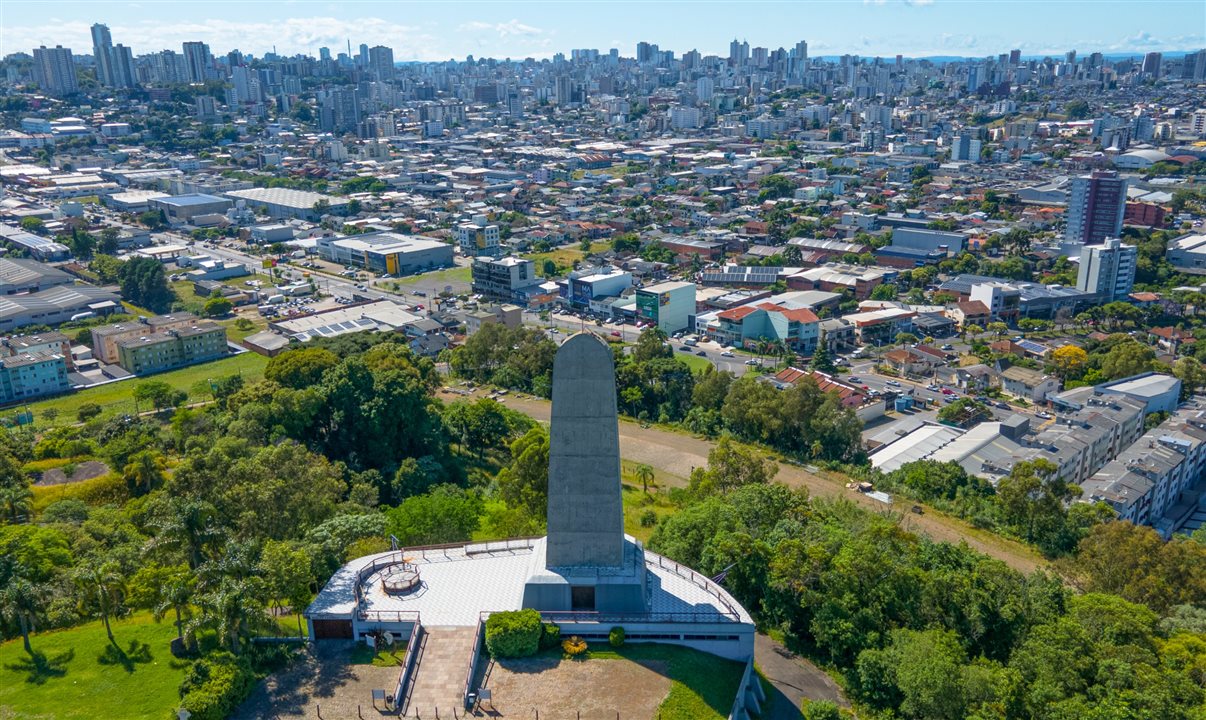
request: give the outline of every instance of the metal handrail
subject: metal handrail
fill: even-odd
[[[654,565],[648,555],[653,554],[657,559],[656,565],[661,568],[674,571],[679,577],[688,580],[715,597],[723,604],[727,612],[740,619],[741,614],[731,597],[719,588],[708,578],[697,573],[693,570],[683,566],[676,562],[654,553],[646,553],[646,565]]]
[[[480,650],[485,628],[485,623],[490,613],[489,611],[480,612],[468,664],[467,673],[463,695],[463,703],[465,708],[469,710],[469,696],[473,689],[472,685],[476,672],[476,668],[481,655]]]
[[[423,629],[416,610],[416,617],[407,646],[403,670],[400,674],[398,683],[395,693],[395,707],[402,707],[403,693],[410,677],[413,673],[416,661],[416,648]]]
[[[553,622],[582,623],[631,623],[654,622],[687,623],[714,623],[721,619],[726,621],[741,622],[741,616],[737,613],[717,610],[713,612],[661,612],[639,613],[603,613],[592,611],[539,611],[542,619]]]

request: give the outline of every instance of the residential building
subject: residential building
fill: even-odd
[[[49,94],[59,96],[74,94],[79,90],[74,59],[70,49],[59,46],[52,48],[42,47],[33,49],[33,79],[40,89]]]
[[[494,224],[482,225],[475,223],[464,223],[456,227],[456,233],[458,245],[464,255],[471,257],[487,256],[496,257],[500,254],[500,227]]]
[[[187,82],[194,83],[203,83],[210,78],[213,65],[213,58],[208,45],[202,42],[192,41],[194,42],[184,42],[182,48],[185,71]]]
[[[63,355],[69,372],[75,371],[71,350],[72,342],[65,334],[55,331],[50,331],[32,335],[21,335],[5,337],[0,340],[0,356],[9,357],[31,354],[45,353]]]
[[[189,312],[178,313],[142,318],[136,322],[126,322],[94,327],[90,330],[94,357],[106,364],[117,364],[120,356],[119,344],[124,341],[152,335],[160,335],[170,331],[193,327],[199,322],[198,318]]]
[[[60,352],[37,351],[17,354],[0,358],[0,403],[11,403],[66,392],[72,388],[68,378],[67,356]]]
[[[523,308],[513,304],[503,304],[483,307],[465,314],[466,334],[471,336],[477,333],[484,324],[495,323],[512,329],[521,327]]]
[[[159,333],[120,340],[116,344],[118,355],[117,364],[127,371],[137,375],[145,375],[216,359],[227,354],[226,327],[210,321],[198,321],[190,326],[173,328]]]
[[[1206,463],[1206,409],[1200,401],[1195,400],[1144,435],[1081,484],[1083,492],[1081,502],[1107,502],[1118,514],[1118,519],[1136,524],[1153,526],[1167,538],[1179,527],[1196,506],[1197,502],[1186,502],[1187,495],[1202,479]]]
[[[1182,384],[1180,379],[1174,376],[1160,373],[1148,372],[1103,384],[1097,386],[1098,391],[1107,395],[1124,395],[1144,404],[1144,414],[1151,414],[1159,412],[1173,413],[1179,405]]]
[[[1120,236],[1125,209],[1128,182],[1115,171],[1098,170],[1088,175],[1074,177],[1071,183],[1065,237],[1067,241],[1089,244],[1099,243],[1108,238],[1116,238]]]
[[[999,372],[1000,385],[1003,391],[1015,397],[1021,398],[1033,403],[1040,403],[1046,400],[1047,396],[1060,390],[1060,380],[1040,371],[1018,366],[1008,366]]]
[[[1081,255],[1077,279],[1077,289],[1082,292],[1094,294],[1101,303],[1124,299],[1130,294],[1134,283],[1137,259],[1137,247],[1123,244],[1116,238],[1107,238],[1099,245],[1085,245]]]
[[[518,291],[537,285],[541,282],[536,273],[535,264],[530,260],[511,256],[500,258],[481,257],[475,258],[471,267],[473,292],[494,300],[511,301],[515,298]]]
[[[1020,312],[1020,291],[1015,287],[1007,283],[999,282],[985,282],[972,285],[969,300],[982,303],[988,310],[991,321],[1000,321],[1008,323],[1016,322]]]

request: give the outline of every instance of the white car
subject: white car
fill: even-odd
[[[723,357],[730,358],[734,357],[734,353],[731,352],[726,350],[719,354]]]
[[[748,366],[753,366],[758,365],[760,364],[758,360],[754,359],[750,358],[752,359],[746,360],[744,364]]]

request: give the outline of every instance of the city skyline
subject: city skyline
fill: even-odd
[[[755,2],[738,5],[705,2],[689,5],[673,1],[639,5],[632,3],[462,2],[452,14],[444,4],[359,2],[340,6],[303,0],[238,4],[238,18],[217,11],[234,3],[168,3],[157,1],[105,5],[76,2],[55,3],[48,18],[45,3],[14,0],[0,9],[0,55],[29,51],[40,45],[70,47],[76,54],[87,54],[91,47],[90,28],[95,22],[109,25],[114,42],[124,43],[138,54],[179,47],[185,41],[206,41],[216,53],[235,49],[258,56],[270,52],[317,55],[321,46],[338,53],[361,43],[393,47],[396,61],[435,61],[476,57],[545,58],[577,48],[618,49],[623,56],[633,56],[637,42],[648,41],[679,54],[691,50],[724,56],[733,37],[773,49],[807,39],[812,57],[831,55],[984,57],[1019,48],[1025,56],[1060,55],[1067,51],[1133,54],[1195,50],[1206,45],[1206,33],[1185,33],[1184,28],[1206,27],[1206,4],[1177,0],[1144,3],[1140,19],[1121,12],[1090,12],[1085,9],[1132,4],[1122,2],[1087,4],[1078,0],[1041,3],[1046,22],[1036,24],[1031,10],[1040,3],[1024,0],[988,4],[966,0],[832,0],[810,3]],[[616,8],[633,8],[635,12],[616,12]],[[768,23],[771,12],[781,19]]]

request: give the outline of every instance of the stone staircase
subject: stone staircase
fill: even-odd
[[[454,709],[463,716],[463,697],[469,660],[475,637],[476,627],[444,626],[423,626],[426,636],[422,642],[422,648],[405,711],[404,717],[441,718],[452,718]]]

